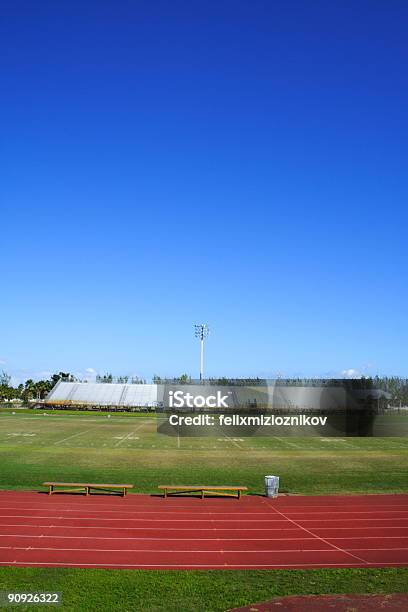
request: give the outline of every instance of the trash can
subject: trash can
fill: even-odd
[[[265,476],[265,495],[270,498],[274,498],[278,497],[279,485],[279,478],[278,476],[268,475],[269,476]]]

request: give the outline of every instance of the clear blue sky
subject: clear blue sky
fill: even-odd
[[[402,1],[244,1],[41,1],[3,0],[0,30],[1,298],[0,366],[19,378],[62,369],[83,374],[87,368],[103,373],[151,375],[197,374],[198,350],[191,325],[207,321],[211,328],[207,351],[208,375],[340,375],[343,370],[371,373],[407,374],[407,316],[408,4]]]

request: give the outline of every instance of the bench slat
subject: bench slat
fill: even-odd
[[[178,489],[182,490],[186,489],[193,490],[239,490],[243,491],[244,490],[248,490],[248,488],[244,486],[195,486],[165,485],[159,485],[158,488],[161,489]]]
[[[241,492],[249,490],[244,486],[210,486],[206,485],[200,486],[164,485],[158,485],[159,490],[164,490],[164,496],[165,498],[172,494],[176,495],[178,493],[188,493],[201,492],[201,498],[205,498],[205,492],[211,493],[215,495],[234,497],[239,499],[241,496]],[[228,493],[229,490],[235,493]]]
[[[48,486],[49,490],[48,494],[51,495],[57,493],[72,492],[85,490],[86,496],[90,496],[91,489],[97,489],[107,491],[114,495],[112,489],[121,489],[123,498],[127,495],[127,490],[135,487],[131,484],[114,484],[92,483],[70,483],[51,481],[43,482],[43,486]],[[67,488],[62,488],[60,487],[69,487]],[[53,487],[59,487],[56,489]]]
[[[122,488],[124,487],[129,488],[134,488],[134,485],[130,484],[111,484],[89,483],[78,483],[68,482],[44,482],[43,485],[46,486],[54,485],[55,486],[83,486],[81,487],[87,486],[95,488],[99,487]]]

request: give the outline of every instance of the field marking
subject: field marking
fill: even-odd
[[[234,440],[236,439],[231,438],[225,434],[223,434],[226,439],[231,442],[241,450],[247,450],[239,444],[239,443]]]
[[[341,548],[336,546],[335,544],[331,544],[328,540],[317,535],[304,527],[278,510],[277,510],[276,506],[272,506],[275,512],[296,526],[302,529],[322,542],[333,547],[339,551],[353,557],[354,558],[367,565],[367,561],[356,555]],[[268,501],[265,501],[269,506]],[[365,520],[367,519],[362,519]]]
[[[10,436],[17,437],[17,436],[28,437],[36,436],[38,434],[34,433],[6,433],[6,436]]]
[[[361,450],[361,447],[356,446],[351,442],[347,440],[333,437],[334,438],[319,438],[320,443],[321,442],[332,442],[341,443],[349,446],[354,449],[358,449]]]
[[[72,435],[65,438],[56,442],[54,442],[54,445],[58,445],[66,441],[89,432],[93,431],[93,428],[86,430]]]
[[[278,437],[275,436],[275,439],[279,440],[279,441],[287,444],[291,446],[301,450],[305,450],[305,448],[304,446],[300,446],[297,444],[296,443],[287,441],[286,438],[282,438]]]
[[[134,436],[137,431],[143,427],[144,423],[142,423],[133,431],[126,435],[120,440],[116,443],[114,444],[114,448],[118,447],[119,446],[125,441],[129,439],[133,439],[130,437]]]

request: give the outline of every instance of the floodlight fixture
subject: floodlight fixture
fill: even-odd
[[[204,378],[204,341],[208,336],[209,332],[209,328],[207,324],[194,324],[195,333],[195,337],[200,340],[200,382],[203,382]]]

